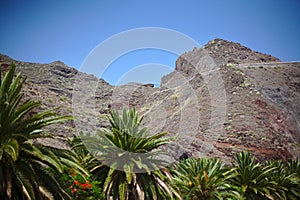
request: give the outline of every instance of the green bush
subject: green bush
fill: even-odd
[[[65,188],[68,193],[73,199],[84,200],[89,200],[87,199],[94,200],[102,200],[106,199],[102,193],[101,182],[94,180],[93,176],[91,175],[86,177],[79,174],[73,169],[71,168],[66,168],[64,174],[57,177],[62,186]]]

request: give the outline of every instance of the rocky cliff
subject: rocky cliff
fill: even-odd
[[[176,136],[174,142],[163,148],[175,159],[189,156],[218,157],[227,163],[231,161],[233,153],[243,150],[249,150],[261,159],[272,158],[286,159],[300,156],[300,63],[284,63],[275,57],[254,51],[239,44],[220,39],[215,39],[203,47],[194,49],[181,55],[176,62],[175,71],[163,77],[159,88],[155,88],[150,84],[143,84],[133,83],[120,86],[111,86],[103,80],[76,70],[59,61],[48,64],[27,63],[13,60],[1,54],[0,59],[1,66],[4,70],[9,67],[9,63],[14,61],[22,75],[27,77],[25,88],[26,96],[42,101],[44,108],[51,108],[60,106],[59,110],[60,114],[75,115],[75,120],[60,126],[51,127],[52,131],[58,135],[70,136],[79,131],[94,131],[108,124],[102,117],[110,108],[119,109],[125,106],[129,107],[134,106],[145,116],[144,125],[149,127],[152,132],[167,131],[171,135]]]

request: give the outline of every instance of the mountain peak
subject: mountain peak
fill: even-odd
[[[55,61],[54,61],[49,64],[53,65],[64,66],[67,66],[65,63],[59,60]]]
[[[277,58],[268,54],[261,53],[257,51],[251,49],[236,42],[233,42],[218,38],[215,39],[210,41],[205,45],[204,44],[204,49],[207,50],[211,57],[213,57],[218,64],[235,63],[235,64],[246,63],[257,63],[276,62],[280,62],[280,59]]]

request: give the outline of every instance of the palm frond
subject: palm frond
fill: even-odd
[[[43,128],[51,124],[60,123],[72,118],[67,116],[60,116],[51,110],[47,110],[33,115],[33,110],[42,104],[31,100],[24,100],[24,95],[21,91],[26,79],[21,77],[20,73],[15,76],[16,66],[12,63],[9,71],[2,77],[2,73],[0,80],[0,158],[0,196],[9,199],[41,199],[45,195],[50,197],[52,193],[55,197],[64,198],[68,197],[55,179],[53,174],[47,168],[52,168],[57,173],[62,173],[66,163],[71,164],[75,167],[79,167],[74,160],[68,161],[71,157],[66,156],[67,151],[47,147],[41,144],[31,142],[35,139],[49,137],[53,137]],[[59,157],[64,154],[63,160]]]
[[[159,147],[170,142],[171,138],[170,137],[166,137],[167,133],[159,133],[151,135],[146,127],[140,128],[143,117],[139,118],[138,114],[134,108],[128,110],[124,108],[120,114],[115,110],[111,110],[107,117],[111,127],[107,129],[102,129],[95,135],[84,137],[82,137],[83,144],[87,144],[93,155],[97,155],[98,160],[104,164],[108,164],[109,170],[104,182],[103,190],[106,194],[108,196],[112,195],[114,199],[167,199],[173,196],[174,192],[165,180],[166,177],[161,173],[154,172],[157,170],[164,164],[164,161],[159,159],[159,155],[161,155],[161,151],[158,150]],[[97,166],[104,166],[102,165],[96,165],[97,169],[101,169]]]

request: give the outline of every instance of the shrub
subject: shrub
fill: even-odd
[[[64,174],[57,177],[70,196],[74,199],[82,200],[86,200],[90,199],[91,200],[102,200],[106,199],[102,193],[101,182],[94,180],[93,176],[92,175],[88,176],[81,176],[83,175],[77,173],[74,169],[70,168],[66,168]]]

